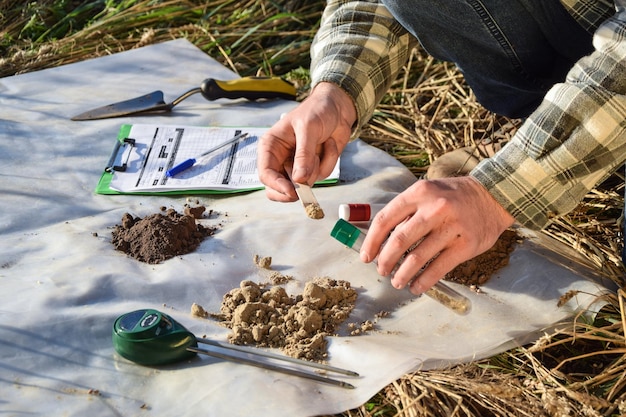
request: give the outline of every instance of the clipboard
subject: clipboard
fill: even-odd
[[[124,194],[147,195],[172,195],[211,194],[220,195],[254,191],[265,188],[259,180],[256,163],[258,139],[269,127],[206,127],[173,125],[125,124],[120,127],[112,152],[94,192],[106,195]],[[167,171],[184,160],[201,154],[206,150],[221,144],[236,135],[244,132],[248,134],[245,139],[231,144],[200,160],[191,168],[173,177],[166,175]],[[339,161],[330,176],[315,185],[330,185],[339,182]]]

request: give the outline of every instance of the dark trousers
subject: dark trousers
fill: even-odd
[[[437,59],[456,63],[481,104],[493,112],[513,118],[525,118],[538,106],[545,94],[555,83],[562,82],[569,70],[579,58],[592,52],[592,34],[586,31],[575,21],[558,0],[381,0],[400,23],[416,37],[427,52]]]

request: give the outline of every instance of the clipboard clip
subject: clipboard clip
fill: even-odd
[[[127,152],[125,160],[118,165],[116,165],[116,161],[121,161],[121,158],[125,152],[127,146],[130,146],[132,150],[136,143],[135,139],[129,138],[125,138],[117,141],[111,156],[105,168],[105,172],[111,173],[115,171],[122,172],[126,171],[131,152]]]

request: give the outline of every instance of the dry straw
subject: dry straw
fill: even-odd
[[[308,52],[324,3],[293,0],[268,2],[256,1],[193,1],[189,0],[104,2],[63,2],[59,1],[19,2],[0,0],[0,76],[7,76],[61,65],[177,38],[184,37],[241,75],[268,74],[286,75],[301,88],[302,97],[306,96],[307,78]],[[606,297],[607,308],[591,323],[585,314],[550,330],[533,345],[520,347],[488,359],[437,371],[417,372],[405,376],[381,390],[374,398],[356,409],[344,412],[342,416],[617,416],[626,414],[626,358],[624,294],[621,290]],[[473,146],[484,140],[508,140],[521,123],[491,114],[479,105],[461,75],[453,65],[435,61],[419,49],[414,51],[408,64],[361,135],[364,140],[392,154],[419,177],[424,173],[429,163],[445,152],[464,146]],[[624,268],[618,255],[622,244],[622,233],[618,225],[624,201],[624,176],[618,172],[590,193],[573,213],[556,219],[545,232],[579,251],[604,275],[624,287]],[[574,292],[565,295],[562,299],[578,296]]]

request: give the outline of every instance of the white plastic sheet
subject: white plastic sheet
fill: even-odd
[[[50,414],[73,416],[148,415],[171,416],[300,416],[336,413],[361,405],[386,385],[409,371],[441,367],[492,355],[517,344],[532,341],[543,329],[567,320],[580,308],[587,308],[605,287],[585,268],[549,249],[534,235],[512,253],[510,265],[497,273],[478,295],[463,287],[451,284],[474,302],[471,315],[458,316],[426,297],[415,299],[405,291],[396,291],[357,255],[329,237],[340,202],[386,202],[415,180],[410,172],[388,155],[359,141],[350,144],[342,159],[340,184],[316,189],[316,195],[328,216],[318,221],[307,218],[301,205],[269,202],[262,191],[226,197],[197,197],[200,201],[220,215],[202,222],[221,225],[220,230],[192,253],[155,265],[143,264],[113,249],[110,230],[126,211],[141,217],[159,211],[161,205],[181,210],[186,197],[104,196],[93,193],[121,123],[145,123],[228,126],[269,126],[295,104],[288,102],[251,103],[222,101],[206,102],[199,96],[185,100],[171,114],[73,123],[70,117],[84,110],[162,89],[168,100],[197,85],[206,77],[230,79],[236,76],[186,41],[177,40],[106,57],[0,80],[0,185],[2,217],[0,223],[0,411],[7,415]],[[380,311],[392,312],[390,317],[378,320],[376,330],[361,337],[347,336],[346,328],[330,341],[329,364],[359,372],[360,378],[337,377],[357,386],[349,390],[206,357],[180,364],[155,368],[139,366],[116,355],[110,337],[115,317],[135,309],[156,308],[174,317],[196,335],[225,341],[228,330],[211,321],[192,317],[188,311],[194,302],[216,313],[223,295],[246,278],[262,283],[267,277],[252,262],[254,254],[273,257],[274,269],[297,278],[285,287],[290,294],[300,293],[308,280],[321,275],[350,281],[360,294],[350,322],[373,320]],[[583,291],[559,309],[556,301],[569,290]]]

